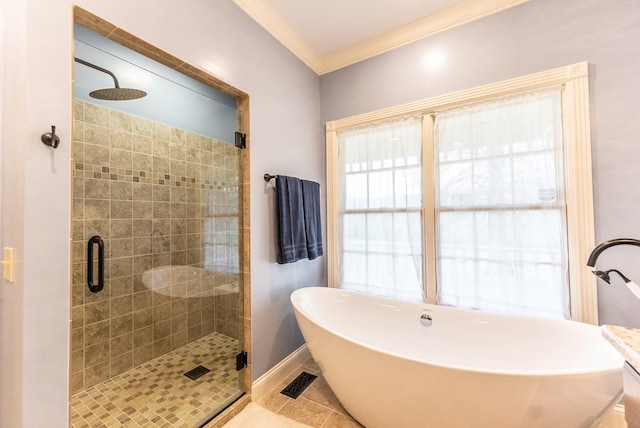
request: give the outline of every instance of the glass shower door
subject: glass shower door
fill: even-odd
[[[90,427],[100,423],[119,427],[130,423],[196,427],[244,394],[241,373],[236,370],[236,359],[242,343],[243,286],[241,271],[241,151],[227,138],[208,135],[204,131],[162,120],[150,113],[126,111],[123,104],[94,100],[84,95],[87,84],[74,72],[73,211],[73,237],[71,420],[73,427]],[[223,100],[214,110],[221,111],[232,129],[238,125],[235,101],[207,93],[193,93],[204,86],[197,81],[183,96],[194,102],[204,97],[207,105]],[[121,58],[105,52],[108,42],[92,60],[105,67],[110,60],[123,62]],[[87,286],[99,270],[100,261],[104,269],[104,287],[94,292]],[[90,266],[89,257],[98,236],[103,244],[103,260],[95,250]],[[76,54],[91,55],[91,46],[77,47]],[[156,74],[137,66],[137,72]],[[152,97],[152,88],[142,88]],[[76,28],[76,35],[86,31]],[[97,34],[90,38],[94,44]]]

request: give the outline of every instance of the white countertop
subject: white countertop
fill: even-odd
[[[635,369],[640,368],[640,329],[610,325],[602,325],[601,329],[604,336],[622,355]]]

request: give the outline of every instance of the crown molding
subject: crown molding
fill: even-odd
[[[526,2],[531,0],[469,0],[435,14],[420,19],[411,23],[336,52],[321,56],[264,0],[233,0],[233,2],[319,75],[325,74],[356,63],[451,28],[468,23]]]
[[[322,71],[318,74],[325,74],[408,44],[435,34],[479,19],[529,1],[530,0],[468,0],[455,6],[413,22],[337,52],[326,55],[322,58]]]
[[[322,68],[322,58],[292,27],[264,0],[231,0],[276,39],[319,75]]]

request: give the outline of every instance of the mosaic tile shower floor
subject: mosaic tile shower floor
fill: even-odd
[[[238,351],[238,340],[217,333],[213,333],[95,386],[82,391],[71,397],[70,405],[71,428],[132,427],[144,427],[189,428],[196,427],[207,420],[209,416],[241,395],[240,384],[235,366],[235,356]],[[199,365],[204,366],[212,370],[195,380],[190,379],[183,374]]]

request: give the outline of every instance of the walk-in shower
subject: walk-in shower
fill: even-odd
[[[197,427],[244,394],[242,339],[243,335],[242,214],[241,151],[233,143],[239,120],[235,99],[124,48],[82,27],[75,27],[73,166],[73,237],[72,330],[70,395],[72,427],[116,426],[154,426]],[[123,83],[139,88],[130,102],[108,96],[95,99],[88,93],[107,85],[94,79],[104,78],[111,76],[119,90],[117,75]]]

